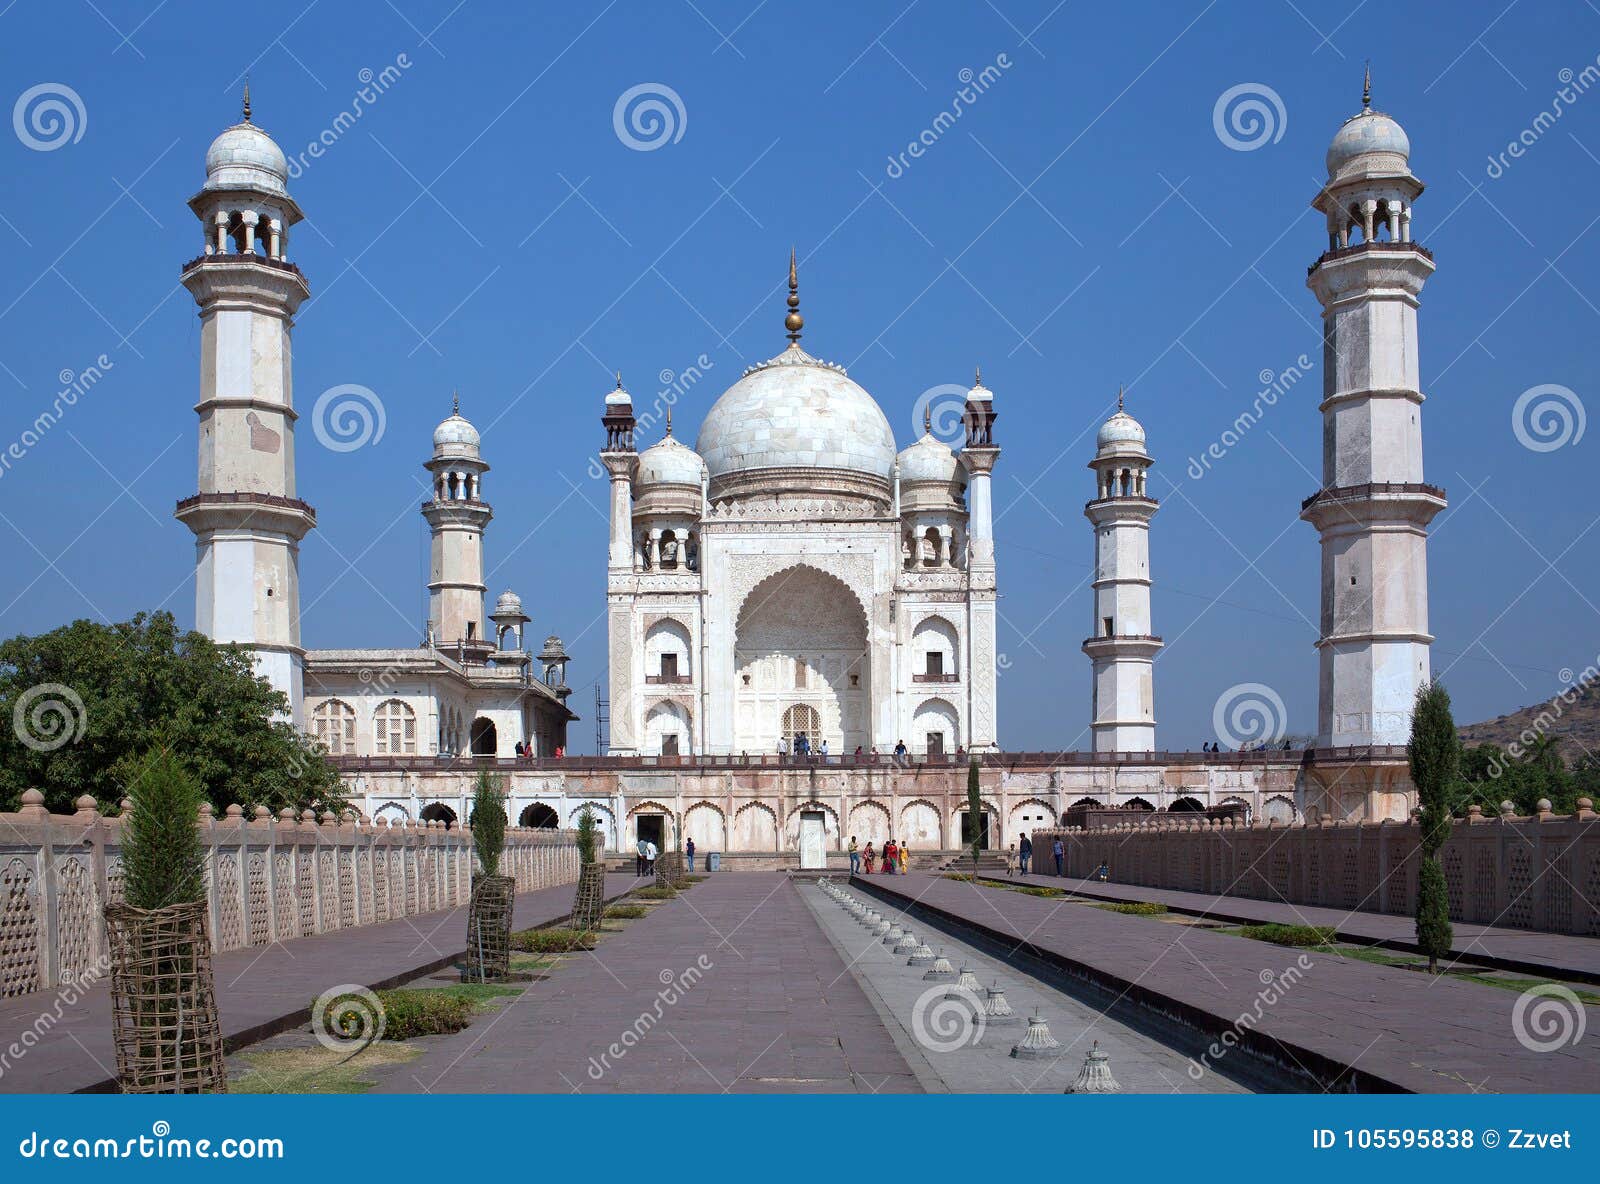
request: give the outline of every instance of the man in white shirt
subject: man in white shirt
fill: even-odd
[[[654,865],[658,856],[658,849],[653,842],[647,841],[645,845],[644,858],[645,856],[645,874],[654,874],[655,869]]]

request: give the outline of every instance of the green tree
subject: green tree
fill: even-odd
[[[503,803],[500,780],[485,770],[480,770],[477,775],[470,818],[474,846],[484,877],[497,876],[500,859],[504,850],[507,818]]]
[[[17,636],[0,643],[0,810],[16,811],[22,791],[38,787],[53,811],[70,811],[75,798],[87,792],[109,809],[127,795],[146,751],[167,748],[200,785],[217,811],[231,805],[340,811],[346,805],[338,775],[322,751],[287,722],[288,700],[256,673],[250,651],[216,643],[198,633],[179,631],[170,613],[160,612],[109,626],[83,619],[39,636]],[[49,700],[66,704],[53,722],[66,728],[42,744],[33,724],[39,706]]]
[[[975,872],[978,865],[982,843],[982,826],[983,814],[980,787],[980,770],[977,755],[970,757],[967,782],[968,812],[971,828],[971,852]]]
[[[206,799],[202,787],[171,751],[163,749],[144,754],[129,789],[133,807],[121,838],[125,901],[131,906],[149,911],[176,904],[203,901],[206,895],[204,882],[205,856],[197,829],[198,811]]]
[[[1437,973],[1439,957],[1449,955],[1453,940],[1445,878],[1438,859],[1438,851],[1449,836],[1451,827],[1450,799],[1459,779],[1460,742],[1452,716],[1449,695],[1441,683],[1432,681],[1420,687],[1416,695],[1408,753],[1411,779],[1418,795],[1420,834],[1416,928],[1419,950],[1427,956],[1429,971]]]
[[[579,817],[577,829],[577,841],[582,865],[595,862],[597,830],[593,814],[589,807],[585,805]]]

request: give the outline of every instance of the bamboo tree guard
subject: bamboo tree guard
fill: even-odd
[[[585,931],[597,930],[600,926],[604,910],[604,892],[606,872],[606,865],[599,862],[589,862],[581,866],[570,923],[574,929]]]
[[[106,908],[105,916],[112,957],[113,1028],[120,1090],[125,1093],[225,1093],[227,1085],[218,1012],[215,998],[206,903],[193,901],[148,911],[117,903]]]
[[[656,873],[655,884],[659,887],[683,888],[687,882],[684,854],[679,851],[661,852],[655,863]]]
[[[469,982],[503,981],[509,975],[510,941],[515,894],[515,879],[505,876],[478,877],[475,881],[469,903],[468,946],[463,980]]]

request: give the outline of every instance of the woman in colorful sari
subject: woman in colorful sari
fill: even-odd
[[[884,865],[883,874],[888,875],[894,874],[898,856],[895,841],[891,838],[886,843],[883,849]]]
[[[898,867],[899,874],[904,875],[908,874],[908,847],[904,844],[900,844],[897,849]]]
[[[877,856],[873,845],[869,838],[862,855],[867,875],[875,874],[876,869],[876,862]]]

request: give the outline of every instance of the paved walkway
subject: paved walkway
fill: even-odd
[[[421,1058],[380,1077],[375,1092],[789,1093],[916,1092],[919,1084],[873,1007],[789,879],[774,873],[716,874],[601,942],[595,953],[572,955],[551,975],[458,1035],[429,1041]]]
[[[1166,904],[1170,911],[1237,924],[1280,923],[1334,928],[1341,940],[1415,952],[1415,922],[1408,916],[1320,907],[1232,896],[1222,896],[1109,882],[1105,883],[1037,874],[1018,878],[1032,884],[1065,889],[1079,895],[1110,901],[1152,901]],[[1507,970],[1586,983],[1600,983],[1600,941],[1595,938],[1455,922],[1453,950],[1458,958]]]
[[[453,963],[465,955],[466,911],[465,907],[298,939],[265,947],[226,952],[214,958],[213,967],[225,1046],[231,1050],[308,1021],[311,1002],[324,990],[351,982],[377,989],[394,985]],[[109,985],[103,982],[67,1008],[56,990],[40,991],[0,1002],[0,1093],[60,1093],[114,1089],[115,1066]],[[518,928],[538,927],[569,915],[576,887],[567,884],[517,896],[513,923]],[[8,1049],[28,1028],[40,1032],[39,1042],[18,1057],[8,1056]],[[607,875],[606,897],[619,896],[637,883],[632,875]]]
[[[1357,1089],[1429,1092],[1592,1092],[1600,1088],[1600,1009],[1586,1008],[1587,1038],[1550,1051],[1534,1052],[1518,1040],[1513,1019],[1518,993],[1324,954],[1306,954],[1246,939],[925,875],[872,878],[870,891],[917,907],[958,927],[974,928],[1043,961],[1065,975],[1190,1024],[1215,1040],[1231,1030],[1241,1048],[1327,1083],[1352,1074]],[[1311,962],[1270,1004],[1264,1001],[1264,984],[1280,981],[1302,956]],[[1530,1024],[1533,1035],[1549,1035]]]

